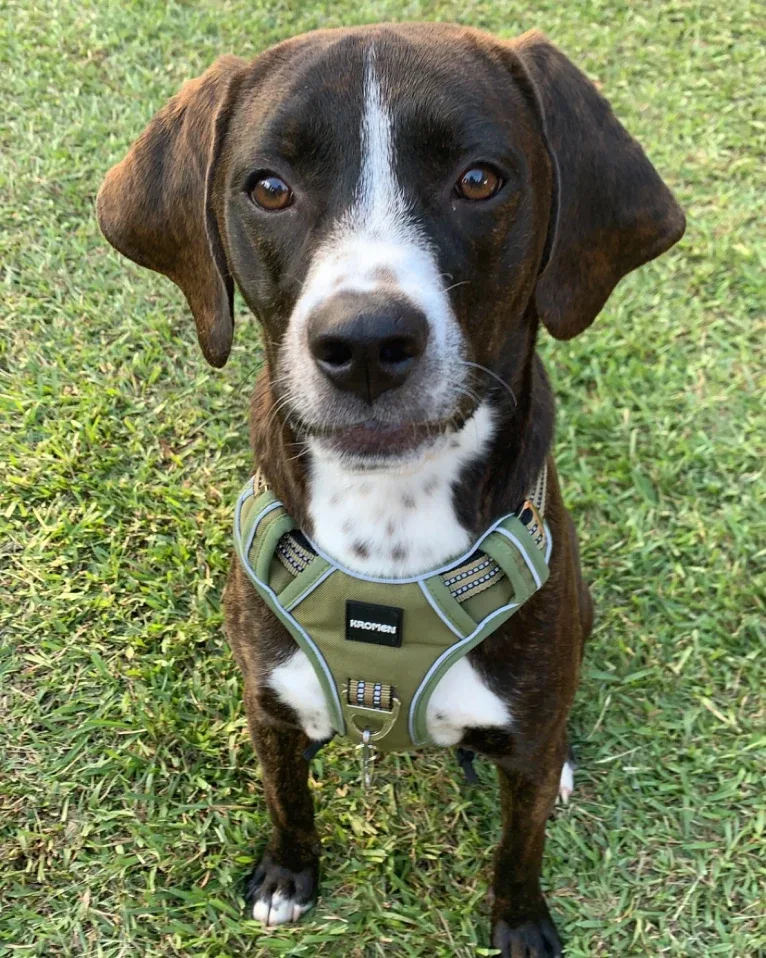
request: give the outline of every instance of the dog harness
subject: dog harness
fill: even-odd
[[[430,572],[397,580],[364,575],[342,567],[300,531],[277,497],[264,484],[259,473],[248,482],[237,501],[234,520],[235,547],[242,566],[265,603],[282,622],[311,662],[322,688],[335,732],[382,751],[401,751],[428,744],[426,713],[431,694],[447,670],[512,616],[547,580],[552,541],[543,521],[548,466],[544,467],[522,508],[495,521],[462,556]]]

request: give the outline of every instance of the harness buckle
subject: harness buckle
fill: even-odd
[[[365,734],[369,735],[368,742],[371,744],[381,739],[391,731],[399,715],[401,703],[397,697],[393,697],[391,711],[355,705],[349,707],[348,722],[362,738],[363,742]],[[373,718],[377,721],[383,720],[383,724],[378,728],[371,729],[365,721]],[[357,720],[361,720],[364,724],[360,727]]]

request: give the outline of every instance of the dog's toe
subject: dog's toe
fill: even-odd
[[[268,897],[257,897],[252,906],[252,917],[268,927],[273,927],[278,925],[297,921],[303,913],[312,907],[313,902],[299,903],[295,898],[285,897],[278,892]]]
[[[316,867],[310,867],[296,873],[275,863],[267,854],[248,880],[246,893],[247,911],[250,916],[268,927],[272,927],[296,921],[314,905],[316,894]]]

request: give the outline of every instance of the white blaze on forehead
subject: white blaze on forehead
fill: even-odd
[[[393,118],[383,84],[375,65],[375,55],[373,47],[366,56],[363,83],[363,106],[360,127],[360,169],[353,200],[316,254],[298,307],[303,311],[314,308],[325,299],[341,291],[368,292],[384,284],[410,299],[424,311],[434,327],[446,324],[435,320],[451,315],[451,309],[431,246],[416,224],[397,176]]]
[[[354,226],[361,226],[372,234],[383,238],[402,227],[407,213],[407,205],[396,178],[392,120],[375,67],[375,53],[372,47],[366,57],[364,83],[364,110],[361,128],[361,167],[357,202],[350,215]]]

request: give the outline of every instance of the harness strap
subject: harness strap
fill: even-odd
[[[317,556],[306,570],[278,593],[270,585],[269,568],[278,540],[275,534],[268,535],[272,524],[282,518],[288,518],[293,529],[294,524],[272,492],[258,482],[258,472],[246,485],[237,502],[234,518],[234,544],[240,562],[265,603],[282,622],[308,657],[318,678],[331,714],[332,726],[337,733],[344,734],[345,728],[340,699],[333,676],[324,658],[312,638],[285,606],[285,599],[291,602],[291,608],[296,603],[288,588],[299,594],[296,601],[301,601],[335,570]],[[314,562],[321,563],[315,568]]]

